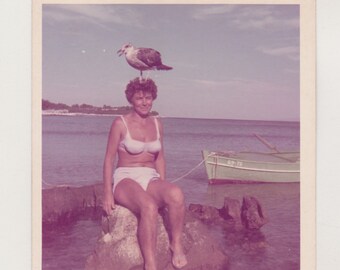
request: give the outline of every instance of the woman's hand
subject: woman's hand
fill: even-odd
[[[106,213],[107,215],[111,215],[112,211],[115,207],[115,205],[113,197],[112,192],[108,193],[105,192],[103,203],[103,209]]]
[[[106,152],[104,161],[103,176],[104,191],[103,208],[107,215],[110,215],[115,206],[112,189],[112,183],[113,167],[114,161],[117,151],[118,146],[120,139],[121,125],[123,124],[121,119],[118,116],[114,121],[111,126],[109,137],[108,139]]]

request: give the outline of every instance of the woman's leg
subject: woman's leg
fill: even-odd
[[[156,202],[149,194],[145,192],[139,184],[134,181],[130,179],[123,179],[117,186],[114,193],[114,197],[117,202],[121,205],[127,208],[133,212],[140,217],[138,227],[138,236],[140,244],[141,249],[144,259],[145,270],[157,270],[156,261],[156,250],[157,224],[158,206]]]
[[[174,266],[180,268],[187,264],[187,260],[184,254],[182,243],[182,235],[184,222],[185,210],[184,196],[180,188],[173,184],[163,180],[157,180],[150,182],[147,191],[155,200],[159,206],[165,205],[168,209],[170,225],[171,229],[171,241],[170,246],[173,253],[173,262]]]

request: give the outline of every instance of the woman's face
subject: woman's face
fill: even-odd
[[[135,111],[140,115],[144,116],[148,115],[151,110],[152,106],[153,100],[152,94],[149,92],[145,92],[141,90],[139,91],[138,91],[132,96],[131,103]]]

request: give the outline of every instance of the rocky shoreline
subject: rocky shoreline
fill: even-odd
[[[103,195],[102,182],[88,186],[76,187],[55,187],[42,190],[42,218],[43,230],[53,230],[60,226],[75,222],[79,219],[86,217],[98,220],[102,219],[102,230],[98,233],[99,239],[92,254],[87,259],[85,269],[90,270],[121,269],[142,269],[142,259],[136,234],[138,220],[130,211],[118,205],[111,216],[104,216],[101,205]],[[242,203],[235,199],[226,197],[223,205],[220,209],[210,206],[198,204],[190,204],[187,209],[183,235],[183,242],[189,263],[184,269],[228,269],[228,256],[209,229],[213,226],[218,227],[227,233],[228,240],[237,244],[247,251],[262,248],[266,248],[267,244],[265,238],[260,231],[261,227],[268,222],[261,205],[255,197],[244,196]],[[171,255],[169,249],[168,224],[166,209],[159,211],[158,224],[158,264],[165,270],[174,269],[171,264]]]
[[[104,105],[100,107],[87,104],[74,104],[70,106],[66,104],[62,103],[55,103],[42,99],[42,111],[43,115],[122,115],[126,114],[132,110],[132,106],[125,106],[113,107],[108,105]],[[158,115],[158,112],[152,110],[151,115]]]
[[[92,217],[99,220],[102,215],[102,195],[103,197],[102,183],[97,183],[89,186],[73,187],[64,186],[60,187],[55,187],[42,190],[42,220],[43,230],[48,230],[56,228],[56,227],[72,223],[79,219],[81,217]]]

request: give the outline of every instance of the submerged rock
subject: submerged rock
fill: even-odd
[[[67,187],[69,186],[55,187],[42,190],[42,217],[43,229],[52,228],[72,222],[76,221],[79,217],[88,216],[95,216],[99,219],[102,214],[102,200],[103,192],[102,183],[92,185],[79,187]]]
[[[268,221],[264,214],[263,208],[257,199],[246,195],[243,199],[241,207],[239,200],[226,197],[225,198],[223,207],[219,209],[211,206],[206,206],[198,204],[190,204],[189,209],[195,217],[199,218],[204,223],[222,228],[223,236],[225,242],[228,247],[232,249],[239,249],[243,252],[256,254],[260,251],[268,247],[268,244],[264,235],[259,229]]]
[[[220,215],[226,220],[232,220],[234,224],[235,229],[239,229],[242,227],[241,216],[241,208],[240,203],[237,199],[233,199],[228,197],[225,197],[223,206],[219,211]]]
[[[252,252],[267,247],[265,237],[259,230],[268,220],[259,201],[255,197],[244,196],[241,208],[238,200],[226,197],[222,209],[198,204],[191,204],[186,214],[183,236],[183,244],[189,263],[184,269],[217,269],[221,270],[227,269],[228,260],[215,239],[212,238],[207,226],[220,226],[224,232],[224,240],[228,246],[236,246],[247,252]],[[93,254],[89,256],[86,265],[86,270],[98,270],[113,269],[122,270],[143,269],[143,262],[136,233],[138,220],[131,212],[124,208],[117,206],[112,216],[102,218],[102,232]],[[57,187],[42,190],[42,217],[43,229],[53,229],[60,225],[76,221],[84,216],[98,219],[102,217],[102,198],[103,194],[102,183],[80,187]],[[160,269],[165,270],[172,270],[171,255],[169,250],[168,223],[166,212],[161,211],[158,220],[158,235],[157,256]]]
[[[206,223],[212,223],[221,218],[219,212],[220,211],[216,208],[215,207],[198,204],[190,204],[188,209],[189,209],[190,212],[194,213],[195,216]]]
[[[242,222],[245,228],[248,229],[254,230],[255,229],[259,229],[265,224],[268,222],[268,219],[265,217],[262,206],[256,198],[249,196],[244,196],[241,211],[241,216]]]
[[[42,190],[42,218],[43,228],[52,228],[75,221],[80,217],[88,216],[100,219],[102,212],[102,202],[103,192],[102,183],[80,187],[56,187]],[[215,207],[198,204],[190,204],[188,210],[197,218],[207,224],[216,224],[223,225],[231,229],[242,229],[243,227],[247,229],[259,229],[269,221],[265,216],[262,206],[256,198],[249,196],[244,196],[241,208],[238,199],[225,197],[224,204],[221,210]]]
[[[253,197],[249,196],[244,196],[242,203],[242,207],[238,200],[227,197],[225,197],[224,203],[223,207],[219,209],[215,207],[198,204],[190,204],[188,209],[193,213],[195,217],[207,224],[212,224],[224,226],[223,227],[228,230],[234,230],[251,229],[249,230],[259,229],[268,222],[267,216],[265,217],[263,209],[261,205],[257,199]]]
[[[118,205],[112,215],[107,217],[103,217],[102,224],[102,235],[98,242],[93,254],[88,257],[85,269],[89,270],[124,269],[143,269],[143,258],[139,246],[137,235],[137,227],[138,221],[135,215],[127,209]],[[207,269],[227,269],[227,258],[210,234],[206,226],[189,212],[187,212],[185,219],[183,235],[183,245],[188,261],[188,265],[182,269],[190,270]],[[166,270],[170,270],[174,269],[171,263],[171,255],[169,247],[169,238],[168,231],[169,225],[166,210],[162,210],[158,216],[157,229],[157,260],[159,269]]]

